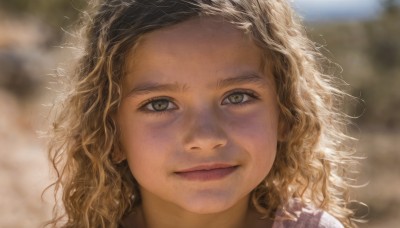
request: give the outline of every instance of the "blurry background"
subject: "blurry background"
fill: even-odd
[[[344,71],[335,73],[350,84],[346,89],[351,94],[362,100],[347,105],[348,113],[358,117],[352,121],[356,124],[351,127],[351,134],[359,139],[356,146],[360,156],[368,157],[362,161],[359,184],[368,183],[366,187],[354,190],[351,196],[369,205],[368,223],[359,225],[363,227],[400,227],[400,3],[396,0],[294,0],[293,5],[306,22],[307,31],[312,39],[319,44],[321,50],[328,58],[342,67]],[[55,92],[48,89],[55,80],[51,75],[55,74],[57,68],[68,64],[73,57],[73,49],[62,48],[71,37],[68,31],[74,31],[73,25],[86,4],[84,0],[38,0],[34,1],[20,0],[0,0],[0,227],[39,227],[51,214],[51,194],[46,194],[43,202],[40,198],[41,191],[49,182],[51,171],[47,162],[44,143],[37,133],[46,129],[50,109],[48,105],[55,101]],[[359,213],[364,214],[368,212],[366,208],[359,208]]]

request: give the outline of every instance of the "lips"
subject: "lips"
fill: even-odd
[[[223,164],[215,164],[211,165],[202,165],[182,170],[175,172],[175,174],[184,179],[194,181],[206,181],[217,180],[222,179],[236,171],[239,166],[235,165]]]

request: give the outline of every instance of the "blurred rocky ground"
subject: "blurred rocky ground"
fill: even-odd
[[[12,19],[1,16],[0,23],[0,158],[0,217],[0,227],[37,227],[50,216],[50,205],[41,200],[41,191],[49,184],[50,175],[43,142],[38,136],[38,131],[45,129],[47,112],[43,104],[51,102],[48,98],[50,92],[45,88],[48,81],[48,74],[53,72],[52,68],[56,66],[56,52],[46,44],[50,38],[50,33],[44,25],[33,19]]]
[[[60,63],[67,62],[72,58],[71,50],[62,49],[64,41],[62,28],[68,28],[68,24],[78,13],[77,7],[71,10],[71,2],[77,4],[78,0],[62,1],[32,1],[28,4],[22,0],[0,2],[0,190],[0,228],[38,227],[51,216],[51,192],[41,199],[42,190],[49,184],[52,174],[46,155],[45,141],[37,132],[44,131],[49,124],[50,104],[54,102],[56,93],[48,88],[55,88],[53,75]],[[349,93],[361,99],[346,106],[351,116],[360,116],[354,120],[355,126],[351,127],[351,134],[359,139],[357,146],[359,155],[367,157],[361,163],[359,184],[369,183],[366,187],[354,190],[352,194],[354,198],[367,204],[370,210],[359,207],[359,214],[367,214],[368,223],[359,225],[363,227],[400,227],[399,211],[400,205],[400,118],[400,41],[400,14],[397,7],[388,11],[376,20],[371,21],[310,24],[306,27],[310,35],[321,47],[326,56],[343,67],[343,72],[334,72],[351,86],[347,87]],[[9,4],[7,13],[1,9]],[[66,23],[64,15],[69,15]]]

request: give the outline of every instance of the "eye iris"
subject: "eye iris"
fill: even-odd
[[[168,101],[166,100],[157,100],[159,101],[154,101],[152,104],[152,108],[157,111],[161,111],[166,109],[168,106]]]
[[[228,97],[228,98],[230,102],[236,104],[236,103],[240,103],[242,102],[244,98],[243,94],[234,94]]]

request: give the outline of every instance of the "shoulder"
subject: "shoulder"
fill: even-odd
[[[344,226],[334,217],[328,213],[322,210],[314,208],[311,206],[303,204],[298,201],[289,202],[288,211],[295,216],[295,220],[284,220],[278,217],[284,214],[281,211],[277,213],[277,218],[273,226],[273,228],[316,228],[343,228]]]

